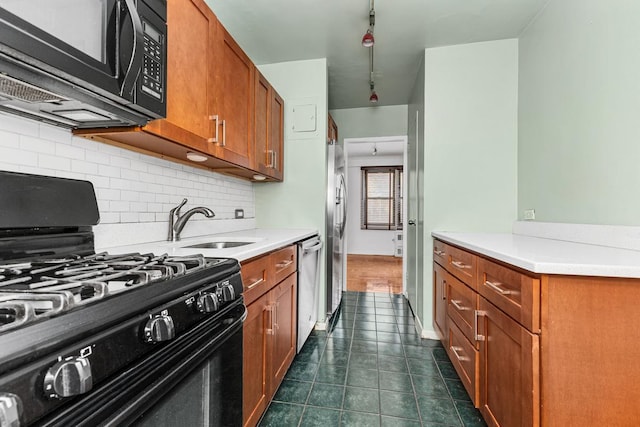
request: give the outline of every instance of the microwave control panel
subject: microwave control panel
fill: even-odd
[[[164,96],[164,78],[163,74],[164,66],[164,54],[165,50],[164,41],[165,37],[147,22],[143,21],[144,33],[144,57],[142,73],[142,91],[151,96],[159,100],[163,100]]]

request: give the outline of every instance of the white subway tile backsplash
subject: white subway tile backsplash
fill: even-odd
[[[246,218],[254,217],[255,205],[253,186],[250,182],[194,167],[167,161],[163,159],[74,136],[68,130],[0,113],[0,170],[6,170],[87,180],[92,182],[96,191],[102,224],[149,222],[167,222],[169,210],[177,205],[185,196],[189,200],[183,211],[196,206],[206,206],[214,210],[217,219],[233,219],[235,208],[244,208]]]
[[[71,171],[71,160],[69,159],[53,155],[38,153],[38,167],[45,168],[54,169],[60,171]]]

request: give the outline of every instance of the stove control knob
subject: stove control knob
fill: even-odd
[[[199,296],[197,300],[197,308],[200,313],[209,313],[216,312],[219,308],[219,299],[217,294],[213,293],[208,293]]]
[[[154,343],[171,340],[175,337],[175,328],[173,320],[169,315],[159,315],[148,320],[144,329],[144,335],[146,342]]]
[[[222,301],[227,302],[233,301],[236,297],[235,294],[235,290],[233,286],[231,284],[227,283],[221,286]]]
[[[92,375],[90,363],[87,358],[75,357],[70,357],[53,365],[46,373],[44,380],[44,394],[50,398],[58,398],[69,397],[85,393],[92,389]]]
[[[20,416],[22,411],[22,407],[20,399],[17,395],[9,393],[0,393],[0,426],[5,427],[20,427]]]

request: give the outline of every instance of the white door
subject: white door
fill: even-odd
[[[420,293],[418,289],[422,281],[422,252],[421,237],[419,233],[420,204],[421,200],[420,196],[422,189],[420,183],[420,163],[419,159],[422,155],[419,142],[419,111],[415,110],[415,120],[409,121],[407,152],[408,164],[407,187],[407,214],[405,230],[407,249],[405,256],[406,268],[406,281],[407,297],[411,305],[416,313],[421,313],[421,309],[422,303],[418,297]]]

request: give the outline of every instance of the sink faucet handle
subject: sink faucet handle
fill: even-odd
[[[187,203],[188,199],[186,198],[184,198],[181,203],[171,210],[172,215],[174,215],[179,216],[181,208]]]

